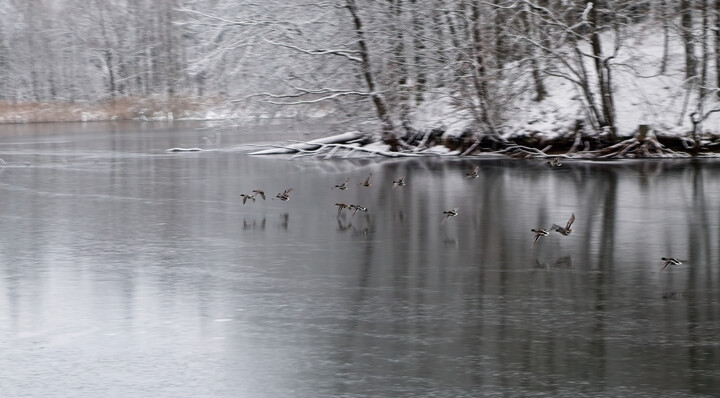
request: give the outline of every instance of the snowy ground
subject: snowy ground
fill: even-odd
[[[667,73],[658,75],[663,53],[663,34],[658,28],[637,27],[625,41],[625,45],[614,61],[613,78],[618,132],[620,136],[632,136],[640,124],[648,124],[656,132],[666,134],[686,134],[692,126],[688,115],[697,109],[697,91],[694,87],[689,92],[684,77],[684,55],[681,43],[671,38],[668,57]],[[583,108],[578,100],[580,92],[572,83],[565,79],[550,77],[545,80],[549,94],[545,100],[539,103],[532,101],[531,93],[522,97],[514,106],[515,111],[508,117],[502,129],[506,137],[539,134],[550,137],[571,131],[577,118],[583,117]],[[419,128],[445,127],[449,135],[458,135],[470,125],[470,116],[454,110],[447,96],[439,96],[421,107],[414,113],[414,124]],[[720,131],[720,116],[713,114],[703,124],[703,131]],[[613,44],[609,36],[603,38],[605,44]],[[710,103],[705,105],[705,111],[718,104]],[[593,66],[588,64],[586,69],[592,72]],[[612,49],[608,47],[604,50],[609,54]],[[709,77],[715,72],[711,66]]]
[[[684,81],[684,58],[683,47],[676,36],[671,36],[666,73],[658,74],[663,54],[663,33],[658,27],[636,26],[627,32],[621,51],[613,61],[613,86],[615,90],[616,117],[619,136],[633,136],[639,124],[649,124],[654,132],[669,135],[685,135],[692,127],[688,114],[698,109],[697,88]],[[579,102],[580,92],[569,80],[556,77],[548,77],[545,81],[549,95],[540,103],[532,101],[533,93],[529,92],[520,94],[505,112],[503,120],[498,128],[506,138],[534,135],[549,139],[568,134],[574,129],[576,119],[584,117],[583,105]],[[81,109],[77,103],[64,111],[52,108],[52,113],[40,118],[33,118],[29,110],[18,112],[4,110],[0,115],[0,122],[25,123],[55,118],[59,121],[91,121],[123,119],[129,116],[141,120],[157,121],[180,120],[239,120],[258,121],[276,118],[322,118],[328,116],[329,109],[325,108],[313,112],[292,107],[281,109],[263,109],[260,103],[244,110],[220,104],[174,115],[170,112],[151,111],[130,113],[120,116],[107,109]],[[417,107],[411,115],[413,127],[425,131],[438,127],[444,128],[447,136],[457,136],[467,129],[477,131],[469,114],[456,108],[447,92],[430,93],[424,103]],[[720,132],[720,112],[710,116],[703,124],[703,131]],[[605,53],[610,55],[614,42],[610,36],[604,35]],[[704,106],[706,111],[718,105],[714,100]],[[354,125],[344,131],[363,130],[363,126]],[[714,80],[714,69],[711,64],[708,81]],[[594,69],[589,62],[586,68],[590,73]],[[595,131],[585,131],[591,135]]]

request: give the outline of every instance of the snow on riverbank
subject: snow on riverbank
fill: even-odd
[[[643,26],[632,27],[621,50],[613,61],[613,83],[618,135],[622,137],[632,136],[640,124],[647,124],[656,132],[669,135],[687,134],[692,128],[688,114],[696,110],[697,100],[697,88],[689,87],[684,78],[684,58],[683,45],[676,36],[671,36],[665,74],[659,74],[663,53],[663,34],[659,28]],[[577,119],[585,117],[583,106],[579,100],[581,93],[569,80],[558,77],[546,77],[545,81],[549,97],[539,103],[532,100],[534,93],[521,94],[511,106],[512,110],[506,114],[505,122],[499,129],[505,138],[532,135],[539,135],[544,138],[552,138],[573,132]],[[451,96],[436,92],[431,98],[412,113],[412,125],[417,129],[445,128],[447,136],[458,136],[472,125],[472,118],[469,114],[453,109]],[[720,112],[710,116],[703,124],[703,131],[720,131]],[[613,39],[606,34],[603,38],[605,45],[605,55],[612,53]],[[586,66],[589,72],[593,72],[593,67],[589,62]],[[717,103],[706,105],[706,111]],[[709,75],[715,76],[712,66]]]
[[[697,88],[690,86],[684,79],[684,57],[683,46],[676,34],[671,35],[666,72],[661,75],[659,71],[663,55],[663,35],[661,29],[645,24],[629,28],[621,50],[612,61],[618,135],[622,137],[632,137],[640,124],[648,124],[653,131],[667,135],[685,135],[692,129],[689,114],[697,109]],[[151,99],[124,99],[111,106],[100,104],[95,108],[77,103],[62,105],[9,108],[0,111],[0,123],[30,123],[36,121],[90,121],[131,119],[153,121],[187,120],[232,120],[236,123],[255,122],[280,117],[300,117],[300,113],[311,118],[333,117],[328,107],[319,112],[300,111],[293,106],[265,113],[260,102],[246,109],[220,101],[200,103],[186,103],[188,111],[178,112],[163,111],[165,106],[161,100]],[[580,92],[569,80],[558,77],[545,77],[548,97],[539,103],[532,100],[534,93],[525,91],[513,97],[514,102],[505,105],[508,109],[497,128],[504,139],[532,136],[545,140],[570,136],[576,127],[578,119],[585,118]],[[466,131],[479,132],[469,111],[458,110],[454,103],[457,99],[440,90],[427,93],[425,101],[410,113],[410,125],[421,132],[439,128],[445,131],[445,137],[459,137]],[[710,116],[702,125],[704,131],[720,132],[720,112]],[[606,34],[603,38],[606,56],[612,52],[613,39]],[[349,125],[346,131],[364,127],[359,125]],[[707,103],[705,111],[713,108],[718,103]],[[508,74],[514,69],[518,65],[508,65]],[[591,74],[594,67],[588,63],[587,69]],[[597,134],[591,130],[586,126],[587,134]],[[715,72],[711,66],[709,75],[714,76]]]

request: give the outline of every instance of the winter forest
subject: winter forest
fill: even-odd
[[[720,105],[720,0],[641,1],[629,0],[428,0],[228,1],[134,0],[130,1],[8,0],[0,5],[0,111],[2,122],[121,119],[147,117],[254,119],[332,117],[344,129],[374,134],[395,151],[440,140],[459,153],[501,149],[514,156],[587,151],[595,156],[673,156],[714,152],[720,143],[717,136]]]

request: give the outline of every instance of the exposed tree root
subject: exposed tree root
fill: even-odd
[[[475,140],[475,142],[466,150],[461,153],[460,156],[467,156],[467,155],[472,153],[480,144],[481,141],[479,140]]]
[[[647,126],[640,126],[638,133],[633,137],[622,141],[608,147],[587,153],[588,157],[601,159],[612,158],[666,158],[689,157],[689,153],[675,151],[662,145],[652,133],[648,131]]]
[[[279,154],[292,154],[291,158],[308,157],[320,157],[324,159],[339,158],[350,158],[356,156],[377,156],[397,158],[398,157],[414,157],[435,156],[435,154],[426,153],[422,152],[418,153],[410,152],[396,152],[355,144],[333,143],[319,143],[315,141],[310,145],[298,145],[307,143],[300,142],[292,142],[288,144],[280,144],[272,145],[273,150],[265,150],[253,152],[252,155]]]
[[[530,158],[540,157],[544,158],[549,156],[541,150],[536,148],[519,145],[509,145],[503,149],[495,152],[495,153],[504,155],[513,158],[523,158],[521,159]]]
[[[572,143],[560,141],[545,143],[542,149],[503,140],[494,140],[485,138],[459,137],[444,140],[443,144],[460,156],[490,156],[495,155],[518,159],[539,158],[566,158],[599,159],[622,158],[673,158],[690,157],[693,149],[687,145],[693,143],[681,137],[673,149],[662,144],[648,126],[640,126],[635,136],[599,149],[590,150],[590,140],[583,139],[580,133],[576,133]],[[422,133],[416,132],[413,136],[395,140],[391,148],[373,145],[365,145],[371,140],[356,133],[346,133],[305,142],[294,141],[273,145],[269,148],[250,153],[254,155],[281,154],[291,154],[292,158],[303,157],[317,157],[325,159],[370,156],[378,156],[390,158],[440,156],[428,142],[437,142],[437,137],[432,138],[430,132]],[[684,144],[688,152],[682,150],[680,143]],[[564,154],[557,147],[567,149]],[[714,143],[720,149],[720,141]],[[593,145],[603,145],[600,141]],[[705,149],[712,150],[709,145]],[[557,148],[550,153],[553,147]]]

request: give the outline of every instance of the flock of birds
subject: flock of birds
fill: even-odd
[[[266,193],[262,190],[256,189],[251,192],[251,194],[241,194],[243,205],[247,203],[248,200],[252,200],[254,202],[256,200],[256,196],[259,194],[264,201],[266,198]],[[290,188],[282,192],[277,194],[275,197],[283,201],[288,201],[290,193],[294,188]]]
[[[567,236],[572,233],[571,225],[575,221],[575,217],[574,212],[564,227],[560,226],[554,223],[551,228],[531,229],[531,232],[535,233],[533,240],[533,247],[541,236],[548,236],[551,230],[558,232],[562,235]],[[682,264],[682,260],[672,257],[662,257],[661,259],[664,263],[660,270],[664,269],[670,265],[678,265]]]
[[[553,231],[565,236],[571,235],[573,231],[571,228],[575,220],[575,216],[573,212],[564,227],[554,223],[551,227],[545,228],[534,228],[530,230],[534,235],[531,246],[535,246],[540,238],[548,235]],[[353,216],[359,211],[367,212],[369,210],[365,206],[357,204],[349,204],[340,202],[335,204],[337,207],[337,217],[341,216],[344,210],[351,212]],[[241,194],[243,205],[249,200],[254,202],[258,194],[265,201],[266,195],[263,190],[256,189],[249,194]],[[454,208],[449,210],[443,211],[443,216],[441,224],[445,224],[449,218],[456,217],[459,213],[459,208]],[[664,263],[661,270],[671,265],[681,265],[683,261],[673,257],[662,257],[661,259]],[[293,188],[289,188],[279,193],[274,197],[282,201],[288,201]],[[331,189],[347,190],[350,178],[348,176],[342,183],[334,185]],[[466,178],[479,178],[479,165],[465,174]],[[404,176],[392,181],[393,187],[402,187],[406,185],[406,178]],[[555,158],[547,162],[550,167],[560,167],[561,165],[559,158]],[[372,172],[368,176],[359,186],[369,187],[373,184],[371,182]]]
[[[551,230],[560,233],[561,235],[568,236],[574,231],[570,228],[575,220],[575,216],[572,212],[571,216],[564,227],[554,224],[550,228],[546,228],[530,229],[534,234],[533,243],[532,241],[533,246],[536,244],[540,237],[544,236],[548,236]]]
[[[573,212],[571,216],[564,227],[554,224],[549,228],[545,228],[531,229],[530,231],[535,234],[532,243],[533,247],[541,237],[550,235],[550,231],[555,231],[565,236],[571,235],[572,231],[571,226],[575,220],[575,216]],[[671,265],[681,265],[683,261],[673,257],[663,257],[660,259],[664,262],[660,270],[662,270]],[[562,164],[559,157],[557,157],[546,163],[551,167],[560,167]],[[477,173],[477,167],[474,172]]]

